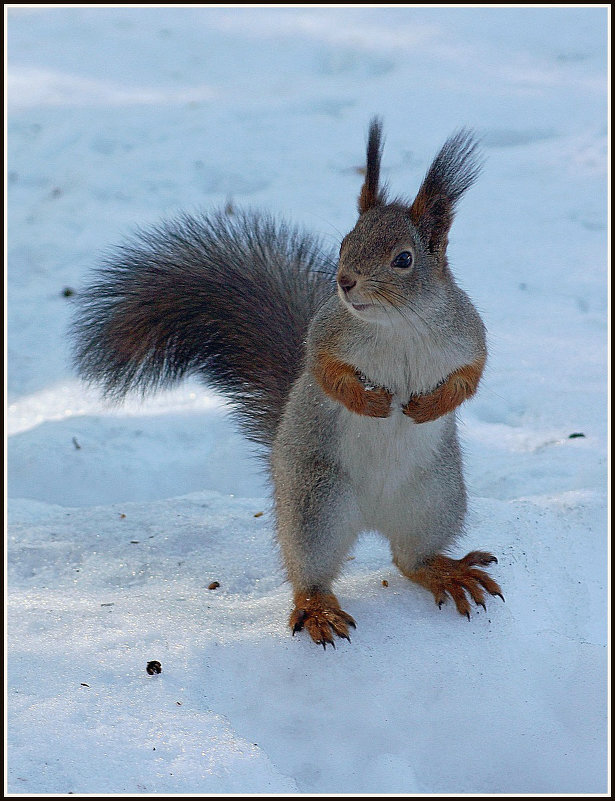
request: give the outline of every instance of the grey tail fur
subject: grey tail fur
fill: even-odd
[[[134,240],[118,248],[103,264],[90,287],[78,296],[78,312],[73,325],[75,367],[84,379],[101,384],[106,394],[118,400],[134,389],[145,394],[170,385],[189,375],[198,375],[233,402],[245,433],[258,443],[271,444],[291,386],[301,371],[307,326],[319,305],[335,291],[335,258],[323,250],[318,239],[256,213],[220,214],[184,217],[138,233]]]

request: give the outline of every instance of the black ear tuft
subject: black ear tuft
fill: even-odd
[[[477,142],[472,132],[463,128],[448,139],[432,163],[409,211],[411,219],[426,241],[431,252],[442,252],[447,248],[448,232],[452,223],[456,204],[460,198],[475,181],[479,174],[482,166]]]
[[[383,147],[382,138],[382,123],[379,117],[373,117],[370,123],[367,147],[365,181],[361,190],[358,202],[359,213],[362,214],[369,209],[375,206],[382,205],[385,201],[385,190],[379,188],[380,165]]]

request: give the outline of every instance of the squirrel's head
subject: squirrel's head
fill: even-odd
[[[476,143],[470,131],[462,130],[448,139],[431,164],[415,198],[410,204],[398,199],[388,203],[386,187],[380,187],[380,165],[382,150],[382,129],[380,121],[374,118],[369,127],[365,181],[359,196],[359,218],[354,228],[342,241],[337,275],[338,295],[352,313],[367,321],[392,320],[396,310],[404,316],[404,307],[412,308],[418,295],[437,293],[438,285],[449,277],[446,254],[449,233],[457,201],[475,180],[480,170]]]

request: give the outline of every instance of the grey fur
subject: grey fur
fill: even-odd
[[[134,239],[111,252],[91,283],[78,297],[78,310],[72,328],[75,367],[85,380],[100,383],[107,395],[118,400],[131,390],[148,394],[196,373],[235,402],[235,411],[246,434],[255,441],[271,445],[289,390],[301,370],[305,335],[311,318],[320,304],[334,292],[335,259],[315,237],[259,213],[242,212],[230,215],[220,212],[209,215],[185,216],[137,233]]]

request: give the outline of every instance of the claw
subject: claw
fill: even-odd
[[[297,618],[293,625],[293,636],[297,632],[302,630],[304,625],[305,620],[307,616],[306,610],[302,609],[297,609]]]

